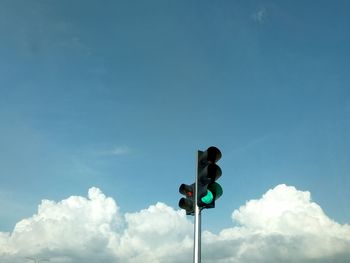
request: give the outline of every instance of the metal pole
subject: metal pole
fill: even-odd
[[[196,263],[201,263],[201,210],[198,206],[197,200],[198,194],[198,166],[196,170],[195,181],[195,198],[194,196],[195,202],[195,213],[194,232],[194,249],[193,262]],[[197,165],[199,159],[202,152],[198,150],[197,159]]]
[[[199,207],[197,206],[196,205],[195,212],[195,220],[194,239],[194,263],[201,263],[201,211]]]

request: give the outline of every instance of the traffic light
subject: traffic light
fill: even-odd
[[[219,149],[213,146],[204,151],[198,151],[197,165],[197,169],[196,182],[190,185],[181,184],[179,188],[179,192],[185,196],[179,200],[179,207],[185,210],[187,215],[195,215],[196,207],[197,202],[197,206],[200,210],[206,208],[215,208],[215,202],[223,193],[222,187],[215,181],[220,177],[222,173],[221,169],[216,163],[221,157],[221,153]]]
[[[187,215],[194,215],[195,205],[194,199],[195,195],[195,184],[190,185],[182,184],[181,184],[179,188],[179,192],[187,197],[184,198],[184,197],[179,200],[179,207],[185,210]]]
[[[221,176],[222,172],[220,167],[215,163],[222,157],[220,150],[213,146],[204,151],[198,151],[197,172],[197,178],[198,186],[197,203],[198,207],[203,208],[215,208],[215,202],[223,193],[222,187],[215,181]]]
[[[204,151],[198,151],[197,160],[197,173],[195,176],[195,183],[191,184],[192,185],[180,184],[179,191],[183,196],[179,201],[179,207],[185,210],[187,215],[194,215],[194,249],[193,262],[197,263],[201,262],[201,213],[202,209],[215,207],[215,202],[223,193],[222,187],[215,181],[222,175],[221,168],[216,163],[221,157],[221,153],[219,149],[213,146]]]

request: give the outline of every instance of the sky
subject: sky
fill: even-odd
[[[350,45],[348,1],[306,1],[234,0],[230,1],[158,0],[143,1],[49,0],[0,0],[0,262],[18,263],[27,257],[36,257],[58,263],[97,262],[188,262],[192,259],[193,219],[178,208],[180,183],[194,183],[197,150],[204,150],[213,145],[221,149],[222,157],[218,163],[223,172],[219,180],[224,192],[214,209],[203,210],[203,262],[347,262],[350,231],[350,131]]]

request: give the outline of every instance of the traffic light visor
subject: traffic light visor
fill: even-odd
[[[213,194],[214,198],[214,200],[216,200],[221,197],[223,193],[223,189],[222,189],[221,185],[215,182],[211,184],[208,187],[208,191],[209,191]]]
[[[219,161],[222,155],[221,152],[217,147],[212,146],[208,148],[206,152],[207,152],[207,161],[214,163],[218,161],[218,159]]]
[[[193,213],[194,209],[194,205],[193,201],[187,198],[181,198],[179,201],[179,207],[185,210],[186,210],[186,214],[190,214]]]

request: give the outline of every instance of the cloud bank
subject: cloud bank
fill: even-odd
[[[11,233],[0,232],[0,262],[7,263],[31,262],[25,257],[36,257],[59,263],[107,263],[114,262],[133,263],[150,262],[154,263],[169,262],[192,262],[193,224],[183,211],[177,210],[160,202],[138,212],[122,214],[115,200],[105,196],[98,188],[92,187],[88,193],[88,197],[72,196],[59,202],[45,200],[39,205],[37,214],[18,222]],[[232,213],[232,219],[236,224],[230,228],[224,229],[217,235],[205,230],[202,236],[202,262],[217,262],[221,263],[236,262],[244,263],[257,262],[349,262],[350,254],[350,226],[337,223],[325,215],[320,206],[313,202],[309,192],[300,191],[293,187],[282,184],[268,191],[259,200],[251,200]]]

